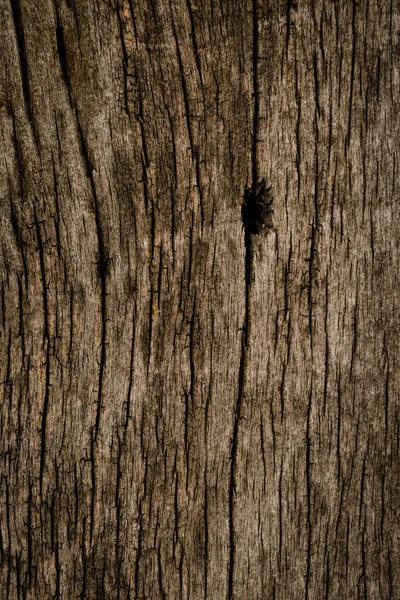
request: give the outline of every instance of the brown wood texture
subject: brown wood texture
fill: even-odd
[[[246,0],[0,0],[0,198],[1,280],[0,327],[0,598],[7,600],[183,600],[212,599],[396,600],[400,598],[399,336],[400,332],[399,272],[400,8],[398,0]]]

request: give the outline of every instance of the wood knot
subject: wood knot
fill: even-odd
[[[272,207],[273,199],[271,192],[271,186],[267,187],[264,178],[250,188],[246,186],[245,191],[244,200],[242,206],[242,220],[246,232],[254,235],[258,235],[264,230],[273,229],[273,222],[272,220],[274,211]]]

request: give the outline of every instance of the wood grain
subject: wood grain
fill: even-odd
[[[400,329],[399,278],[399,93],[400,5],[394,0],[297,1],[125,0],[0,0],[1,250],[0,357],[0,597],[8,600],[283,599],[398,599],[400,595],[399,339]],[[246,191],[259,189],[264,179],[272,201],[264,229],[241,221]]]

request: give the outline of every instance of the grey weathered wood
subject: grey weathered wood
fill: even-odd
[[[0,598],[41,600],[178,598],[275,599],[395,599],[400,597],[399,348],[399,70],[400,8],[397,2],[380,0],[299,2],[175,0],[54,1],[0,0],[1,215]],[[270,189],[273,210],[259,234],[242,225],[242,202],[263,178]]]

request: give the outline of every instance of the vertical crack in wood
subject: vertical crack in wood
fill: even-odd
[[[92,546],[93,541],[93,537],[95,514],[96,485],[96,474],[95,451],[95,436],[96,434],[93,428],[91,432],[90,455],[91,477],[91,490],[90,513],[90,546]]]
[[[181,79],[182,93],[184,102],[186,122],[191,152],[193,153],[194,149],[193,138],[192,126],[190,117],[189,102],[187,86],[179,43],[174,20],[171,12],[172,29],[175,42],[176,52]]]
[[[257,148],[259,124],[259,93],[260,95],[258,76],[259,37],[258,27],[258,23],[257,0],[252,0],[253,36],[253,54],[252,58],[253,78],[254,111],[253,116],[253,136],[252,159],[252,182],[253,188],[254,190],[258,180],[258,157]]]
[[[90,182],[94,205],[95,220],[98,242],[98,259],[97,264],[101,287],[101,351],[98,384],[98,394],[97,409],[94,435],[93,442],[96,442],[100,426],[101,410],[101,403],[103,387],[104,371],[106,358],[107,312],[106,300],[107,294],[107,276],[110,259],[106,257],[102,226],[101,225],[99,204],[93,175],[93,166],[89,158],[87,143],[79,120],[78,113],[76,110],[76,117],[81,146],[82,155],[86,166],[86,172]]]
[[[306,438],[306,478],[307,500],[307,527],[308,531],[307,542],[307,564],[306,571],[305,594],[305,600],[308,600],[309,596],[309,588],[311,572],[311,536],[312,532],[311,513],[311,476],[310,472],[311,462],[311,441],[310,426],[311,412],[313,389],[311,381],[311,385],[309,395],[307,411]]]
[[[97,270],[100,280],[101,340],[101,349],[98,382],[97,402],[96,419],[90,435],[91,490],[90,513],[90,527],[89,531],[90,543],[92,547],[93,539],[95,512],[96,490],[96,464],[95,447],[100,427],[102,407],[102,402],[104,374],[106,359],[107,315],[107,280],[110,258],[106,256],[103,234],[103,230],[101,224],[100,211],[93,174],[93,166],[90,159],[86,139],[81,126],[78,113],[78,109],[76,107],[75,112],[81,150],[82,155],[86,169],[86,174],[89,179],[94,205],[95,224],[96,228],[98,245],[98,253]],[[82,592],[84,598],[84,588]]]
[[[347,147],[350,143],[352,120],[353,97],[354,89],[355,66],[356,58],[356,45],[357,41],[356,20],[356,11],[357,3],[353,0],[352,7],[352,47],[351,70],[350,82],[349,105],[348,124],[348,128],[346,144],[346,153],[347,151]]]
[[[23,93],[25,104],[29,119],[32,123],[32,115],[31,98],[26,50],[25,36],[23,26],[21,4],[20,0],[11,0],[11,5],[19,53],[21,74]]]
[[[61,248],[60,225],[60,216],[59,199],[58,186],[57,175],[55,165],[53,151],[52,154],[52,166],[54,186],[54,198],[56,213],[53,217],[55,229],[57,244],[57,249],[58,259],[61,260]]]
[[[253,265],[253,244],[251,223],[245,223],[244,232],[245,256],[245,312],[242,333],[241,352],[239,368],[239,379],[237,400],[235,409],[233,433],[231,446],[230,467],[229,502],[229,528],[230,548],[228,582],[228,600],[234,600],[234,584],[236,549],[234,514],[235,510],[236,478],[239,427],[245,386],[245,379],[249,339],[250,315],[250,293]],[[253,54],[252,58],[253,76],[253,95],[254,103],[252,141],[252,190],[256,193],[258,177],[257,144],[259,122],[259,100],[258,67],[259,42],[257,0],[252,1],[252,10]]]
[[[47,289],[43,242],[40,229],[40,224],[37,217],[36,208],[34,204],[34,221],[36,229],[38,244],[40,267],[42,283],[43,308],[44,316],[43,345],[46,344],[46,361],[45,384],[45,391],[41,423],[41,443],[40,466],[40,495],[42,498],[43,486],[43,478],[45,466],[46,448],[46,431],[47,419],[50,391],[50,349],[49,326],[49,314]]]
[[[203,232],[204,226],[204,210],[203,189],[201,183],[199,151],[194,142],[189,102],[189,96],[187,82],[185,74],[183,61],[173,16],[171,11],[172,29],[175,43],[177,59],[181,78],[182,92],[185,109],[186,122],[191,154],[195,162],[195,169],[198,193],[199,193],[199,204],[201,224],[201,232]],[[187,0],[187,4],[192,30],[192,37],[196,66],[199,74],[200,86],[202,91],[203,101],[203,110],[205,110],[204,90],[196,39],[193,18],[189,0]]]
[[[21,147],[17,133],[17,126],[14,111],[11,106],[10,110],[10,114],[12,121],[15,150],[16,157],[18,169],[18,175],[20,191],[21,199],[22,203],[26,201],[24,194],[24,166],[22,154]],[[10,176],[8,175],[10,194],[12,198],[12,189],[11,185]],[[13,225],[13,228],[17,223],[16,219]],[[27,286],[27,280],[26,283]]]
[[[132,335],[130,357],[129,380],[128,387],[126,407],[126,414],[124,426],[124,440],[125,440],[127,432],[128,425],[131,418],[131,398],[133,385],[134,367],[135,340],[136,332],[136,302],[134,302],[134,306],[132,318]]]
[[[116,480],[115,501],[116,516],[115,549],[115,557],[117,568],[117,577],[118,585],[117,594],[118,600],[120,597],[120,585],[121,567],[123,556],[123,547],[120,547],[121,521],[121,508],[120,487],[120,483],[122,476],[121,464],[123,447],[124,440],[120,440],[119,432],[117,432],[118,440],[118,447]]]
[[[117,0],[115,9],[117,17],[119,30],[119,35],[121,43],[122,50],[123,56],[123,63],[124,85],[124,95],[125,111],[130,118],[129,104],[128,101],[128,67],[129,59],[126,45],[125,40],[123,24],[121,14],[121,10],[119,1]]]
[[[301,180],[300,162],[301,158],[301,136],[300,132],[301,114],[301,98],[299,86],[299,77],[297,57],[295,55],[295,99],[297,107],[296,134],[296,159],[297,181],[297,199],[300,204]]]
[[[59,11],[58,6],[56,1],[55,3],[56,21],[56,33],[57,51],[59,58],[62,75],[66,85],[70,104],[73,109],[75,107],[75,103],[72,92],[72,88],[70,75],[68,66],[67,53],[64,34],[64,29],[61,23]],[[58,134],[58,130],[57,119],[56,120],[56,127],[58,142],[60,151],[60,146]]]
[[[23,99],[36,148],[39,153],[40,151],[37,124],[34,117],[32,107],[32,101],[31,88],[29,80],[29,69],[27,57],[25,32],[24,31],[21,4],[21,0],[10,0],[12,11],[13,19],[17,42],[19,58],[21,78]],[[32,90],[36,90],[34,86]]]
[[[135,594],[135,599],[139,599],[139,567],[142,553],[143,533],[143,516],[142,499],[140,499],[138,507],[138,525],[137,542],[137,546],[135,564],[134,570],[135,574],[134,580]]]

